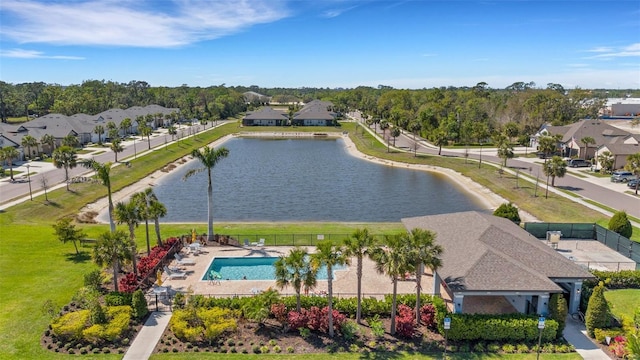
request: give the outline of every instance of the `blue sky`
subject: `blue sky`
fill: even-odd
[[[483,81],[493,88],[503,88],[515,82],[535,82],[539,88],[557,82],[567,88],[640,88],[640,1],[571,1],[461,1],[299,0],[295,1],[257,0],[55,0],[1,0],[0,5],[0,80],[12,83],[40,81],[65,85],[78,84],[85,80],[146,81],[153,86],[257,85],[263,87],[351,87],[384,85],[409,89],[448,86],[471,86]]]

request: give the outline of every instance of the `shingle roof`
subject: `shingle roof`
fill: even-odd
[[[585,120],[582,120],[570,125],[568,132],[564,133],[562,141],[567,142],[573,138],[578,141],[585,137],[591,137],[595,140],[597,145],[605,144],[613,137],[626,136],[630,134],[629,132],[623,130],[607,124],[605,121],[597,119],[589,119]]]
[[[437,234],[436,242],[445,248],[442,255],[442,267],[437,271],[449,287],[457,291],[527,291],[558,292],[563,291],[552,279],[573,278],[593,278],[591,274],[552,249],[509,220],[488,214],[472,211],[401,219],[407,229],[420,228],[431,230]]]
[[[278,120],[284,120],[288,118],[288,115],[281,111],[275,110],[270,107],[263,107],[257,111],[251,112],[246,115],[243,119],[252,120],[269,120],[273,119]]]

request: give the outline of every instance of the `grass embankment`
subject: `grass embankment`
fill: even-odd
[[[621,289],[617,290],[609,290],[604,293],[606,299],[609,304],[611,310],[614,315],[623,321],[624,326],[628,329],[633,329],[634,327],[633,323],[634,311],[640,307],[640,289]]]
[[[106,189],[102,185],[82,183],[71,185],[72,193],[62,189],[49,192],[50,203],[46,203],[43,195],[0,213],[0,291],[3,295],[0,299],[0,359],[47,359],[70,358],[42,349],[39,344],[40,337],[51,320],[41,312],[42,305],[49,299],[58,307],[68,303],[83,281],[83,275],[96,268],[90,259],[90,248],[80,248],[81,256],[76,256],[72,244],[62,244],[55,239],[51,226],[59,217],[75,215],[86,204],[106,196]],[[543,197],[543,188],[538,188],[538,197],[532,197],[532,186],[521,181],[519,189],[515,189],[515,178],[505,175],[499,178],[495,169],[486,165],[479,170],[476,163],[459,159],[422,156],[415,157],[411,154],[385,152],[387,148],[368,135],[359,133],[353,138],[360,150],[370,155],[397,161],[431,164],[437,166],[449,167],[475,179],[543,220],[588,222],[598,218],[597,214],[588,214],[583,210],[569,210],[576,205],[550,193],[549,200]],[[275,131],[282,132],[282,128],[263,128],[239,129],[235,123],[202,133],[195,139],[183,139],[180,143],[162,147],[148,155],[131,161],[132,167],[117,166],[111,170],[113,192],[152,174],[157,168],[174,161],[188,154],[195,148],[200,147],[224,135],[242,130],[249,131]],[[220,231],[231,234],[336,234],[351,233],[355,228],[365,226],[377,234],[403,230],[402,224],[326,224],[322,223],[278,224],[243,224],[215,224]],[[162,224],[162,238],[188,233],[194,224]],[[292,128],[286,130],[318,132],[354,130],[354,124],[346,124],[341,128]],[[107,229],[105,225],[81,225],[91,239]],[[503,356],[487,355],[482,358],[533,359],[536,354]],[[160,354],[153,358],[197,358],[199,354]],[[144,226],[136,230],[138,248],[145,251]],[[580,359],[576,354],[563,355],[543,355],[543,359]],[[351,354],[310,356],[320,358],[356,358]],[[89,355],[82,358],[119,359],[121,355]],[[471,354],[454,355],[455,360],[474,358]],[[404,357],[429,359],[438,357],[419,356],[410,353]],[[197,224],[198,232],[204,231],[204,225]],[[238,354],[245,359],[254,355]],[[151,227],[151,243],[155,238]],[[552,208],[543,211],[548,205]]]

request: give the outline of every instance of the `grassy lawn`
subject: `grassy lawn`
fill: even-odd
[[[51,320],[41,311],[44,301],[50,300],[58,307],[67,304],[82,284],[84,275],[97,267],[90,260],[90,248],[80,248],[81,256],[76,256],[72,244],[62,244],[54,238],[51,226],[59,217],[74,215],[86,204],[106,196],[106,187],[96,184],[80,183],[71,185],[72,191],[68,192],[64,188],[49,192],[49,204],[42,196],[0,212],[0,291],[3,295],[0,299],[0,359],[45,359],[70,358],[42,349],[39,345],[39,339]],[[388,148],[360,130],[353,138],[361,152],[390,160],[450,167],[476,180],[525,210],[546,221],[581,222],[609,221],[600,214],[554,194],[544,197],[544,189],[524,181],[516,182],[515,176],[507,174],[499,175],[494,167],[485,165],[479,169],[476,162],[467,162],[463,159],[408,154],[399,152],[386,153]],[[210,130],[193,138],[186,139],[131,161],[132,167],[118,166],[111,170],[113,192],[152,174],[157,168],[181,158],[197,148],[225,135],[239,131],[282,131],[282,128],[261,128],[241,129],[234,123]],[[358,227],[368,227],[373,234],[393,233],[404,229],[400,223],[351,224],[309,223],[275,224],[271,223],[215,223],[217,232],[233,235],[291,234],[348,234]],[[189,233],[193,227],[200,233],[206,231],[206,224],[162,224],[162,238]],[[455,359],[534,359],[536,354],[500,356],[490,354],[479,358],[468,353],[451,357]],[[291,128],[286,130],[304,132],[355,131],[355,124],[346,124],[341,128]],[[108,226],[87,224],[81,226],[90,238],[96,238]],[[315,358],[362,358],[361,354],[324,355],[293,355],[292,358],[310,357]],[[192,359],[211,354],[157,354],[153,358],[177,358]],[[138,248],[142,251],[146,249],[143,225],[136,230]],[[541,355],[545,359],[580,359],[577,354],[561,355]],[[119,359],[122,355],[89,355],[82,358]],[[217,358],[255,358],[255,355],[216,355]],[[403,358],[439,358],[404,353]],[[154,243],[155,235],[151,226],[150,242]],[[258,355],[262,357],[283,355]]]
[[[270,358],[303,359],[343,359],[347,360],[352,359],[374,359],[378,360],[393,359],[413,359],[436,360],[442,359],[442,354],[432,354],[428,355],[422,354],[401,352],[384,354],[374,353],[368,355],[362,354],[345,353],[335,354],[295,354],[291,355],[273,354],[215,354],[215,359],[249,359],[247,360]],[[537,354],[512,354],[508,355],[463,353],[451,354],[447,353],[447,359],[460,360],[508,359],[509,360],[533,360],[537,358]],[[155,354],[149,358],[153,360],[170,359],[207,359],[211,358],[211,354],[203,353],[189,353],[187,354]],[[541,354],[539,359],[552,360],[567,360],[582,359],[582,357],[576,353],[570,354]]]
[[[609,304],[611,310],[614,315],[623,320],[624,327],[633,327],[633,323],[634,311],[640,307],[640,289],[622,289],[618,290],[609,290],[604,293],[606,299]]]

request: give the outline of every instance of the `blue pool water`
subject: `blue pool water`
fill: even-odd
[[[275,269],[273,265],[278,259],[278,257],[216,257],[211,264],[205,273],[203,280],[210,280],[210,275],[213,270],[219,274],[222,280],[241,280],[246,278],[246,280],[275,280]],[[317,277],[318,280],[327,280],[327,272],[326,267],[321,267],[318,272]],[[345,266],[334,267],[334,270],[340,270],[345,268]]]

